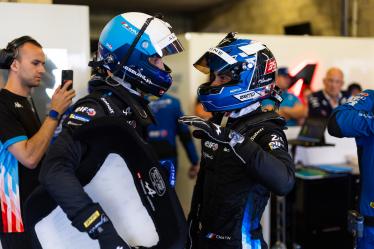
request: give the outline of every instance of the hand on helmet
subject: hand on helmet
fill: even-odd
[[[206,136],[215,141],[219,143],[229,144],[232,147],[239,143],[241,143],[244,141],[244,137],[240,134],[228,128],[217,125],[212,122],[208,121],[196,116],[184,116],[178,119],[179,122],[187,125],[192,126],[197,129],[193,132],[193,136],[200,139]]]

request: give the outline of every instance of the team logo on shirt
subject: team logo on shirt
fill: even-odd
[[[68,120],[67,125],[74,126],[82,126],[82,123],[77,123],[70,121],[69,122]]]
[[[225,152],[230,152],[230,149],[226,147],[224,147],[223,150]]]
[[[165,129],[161,129],[163,130],[158,130],[148,131],[150,132],[148,134],[150,138],[160,138],[158,137],[164,138],[168,136],[168,131]]]
[[[255,132],[250,138],[251,141],[254,141],[257,136],[265,129],[263,128],[261,128]]]
[[[87,114],[90,116],[95,116],[96,115],[96,111],[92,108],[90,108],[87,110]]]
[[[75,110],[75,112],[78,112],[85,113],[90,116],[95,116],[96,114],[96,110],[93,108],[82,106],[78,107]]]
[[[202,154],[204,158],[205,158],[213,160],[214,159],[213,155],[211,155],[205,152],[202,153]]]
[[[15,108],[23,108],[23,106],[18,102],[13,103],[15,104]]]
[[[108,102],[106,98],[103,97],[99,98],[103,101],[107,108],[110,114],[114,114],[114,110],[111,106],[109,102]]]
[[[72,119],[84,122],[89,122],[90,120],[89,118],[76,114],[70,114],[69,118]]]
[[[149,176],[153,186],[155,190],[159,196],[163,196],[165,194],[166,190],[166,186],[164,181],[160,173],[156,167],[153,167],[149,172]]]
[[[231,236],[225,235],[221,235],[213,233],[208,233],[206,236],[206,238],[214,240],[216,239],[217,240],[231,240]]]
[[[132,108],[128,107],[124,110],[122,110],[122,113],[126,116],[130,116],[132,113],[131,109]]]
[[[134,128],[138,127],[137,126],[136,121],[134,120],[129,120],[131,121],[126,121],[128,125],[129,125]]]
[[[218,144],[210,141],[205,141],[204,145],[205,147],[213,150],[214,151],[216,151],[218,148]]]
[[[270,149],[273,150],[281,148],[285,147],[284,146],[284,142],[283,138],[275,134],[272,134],[271,136],[272,138],[270,143],[269,144]]]

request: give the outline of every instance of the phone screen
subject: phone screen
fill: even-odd
[[[61,89],[67,81],[72,80],[73,80],[73,70],[62,70],[61,85]],[[68,90],[72,89],[73,85],[73,84],[69,86],[67,90]]]

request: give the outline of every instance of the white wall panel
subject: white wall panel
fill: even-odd
[[[51,59],[55,58],[55,54],[48,57],[48,50],[52,49],[61,51],[65,50],[68,58],[61,58],[61,60],[53,61],[57,70],[64,69],[74,69],[74,86],[78,95],[75,100],[86,93],[88,79],[90,71],[87,65],[90,57],[89,28],[89,10],[87,6],[65,5],[37,4],[5,3],[0,3],[0,28],[1,32],[0,41],[0,48],[6,47],[7,43],[15,38],[25,35],[29,35],[36,39],[45,49],[48,58]],[[55,78],[56,86],[60,83],[60,78]],[[60,72],[56,72],[56,76],[60,76]],[[59,63],[62,61],[66,61],[66,63]],[[33,97],[38,99],[38,96]]]

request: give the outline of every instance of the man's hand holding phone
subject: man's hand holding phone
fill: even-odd
[[[72,88],[73,84],[73,71],[71,70],[62,70],[61,85],[61,86],[56,89],[52,97],[51,104],[51,110],[53,110],[58,113],[58,116],[61,116],[71,104],[72,103],[72,99],[76,96],[75,90]]]
[[[71,85],[68,86],[67,90],[71,90],[73,87],[73,70],[62,70],[61,77],[61,87],[62,89],[64,85],[70,82],[71,82]]]

